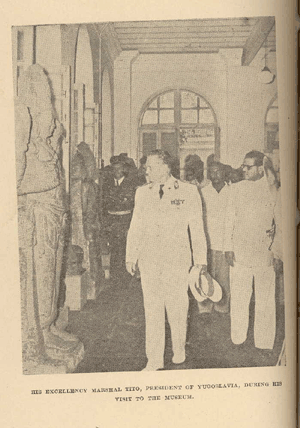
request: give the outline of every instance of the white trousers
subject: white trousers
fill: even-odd
[[[170,325],[173,351],[173,353],[181,355],[185,353],[188,307],[189,304],[187,274],[180,272],[176,269],[172,272],[168,272],[156,271],[152,273],[150,269],[146,269],[141,268],[141,278],[144,302],[146,329],[146,353],[148,360],[148,364],[158,367],[164,367],[165,335],[165,313],[167,313],[168,320]]]
[[[231,317],[231,338],[233,343],[240,344],[246,340],[247,336],[249,321],[249,306],[253,290],[253,278],[254,280],[255,304],[254,337],[254,343],[257,348],[266,349],[273,349],[275,337],[276,325],[275,286],[275,274],[273,266],[263,267],[249,267],[237,263],[231,268],[230,273],[231,303],[230,311]]]

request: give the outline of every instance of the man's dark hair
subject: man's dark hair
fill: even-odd
[[[145,165],[147,160],[147,156],[144,155],[140,160],[140,165]]]
[[[114,155],[114,157],[113,155],[110,159],[110,163],[111,165],[120,161],[119,156]]]
[[[199,183],[203,181],[204,175],[204,163],[201,159],[197,154],[191,154],[186,156],[185,160],[185,164],[184,166],[185,172],[190,172]]]
[[[264,153],[263,153],[259,151],[254,150],[249,152],[245,155],[245,158],[249,158],[254,159],[254,165],[257,166],[262,166],[263,164],[263,160],[265,156]]]
[[[211,162],[208,166],[208,168],[215,167],[221,168],[220,169],[225,171],[225,165],[220,162],[216,161]]]
[[[164,164],[169,165],[167,166],[171,169],[173,165],[173,159],[169,152],[162,150],[158,149],[154,149],[156,150],[151,151],[149,155],[147,156],[156,156],[160,159],[161,159]]]
[[[207,167],[209,167],[211,163],[215,161],[215,154],[213,153],[211,154],[207,157],[206,164],[207,162]]]

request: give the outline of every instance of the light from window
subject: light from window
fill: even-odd
[[[210,109],[209,105],[207,104],[203,98],[200,98],[200,107],[202,108],[206,108]]]
[[[199,112],[199,123],[206,124],[214,123],[214,118],[212,113],[210,109],[200,109]]]
[[[160,96],[160,108],[174,108],[174,92],[168,92]]]
[[[174,122],[174,110],[160,110],[160,115],[159,122],[162,124],[173,124]]]
[[[144,114],[143,119],[143,123],[144,125],[157,124],[158,122],[158,111],[156,110],[147,110]]]
[[[157,104],[158,98],[156,98],[149,106],[148,108],[151,109],[157,109]]]
[[[197,110],[181,110],[181,122],[185,124],[191,123],[195,124],[199,121],[198,120]]]
[[[181,93],[181,107],[184,108],[197,108],[197,98],[198,98],[195,93],[183,91]]]
[[[186,91],[169,91],[155,98],[149,105],[143,116],[142,125],[166,125],[175,124],[176,118],[180,118],[179,120],[181,124],[206,125],[214,124],[215,122],[213,113],[209,105],[198,95],[192,92]]]

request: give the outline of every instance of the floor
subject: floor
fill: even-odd
[[[113,372],[138,371],[144,368],[147,362],[145,352],[145,325],[143,305],[143,299],[140,280],[126,275],[121,282],[117,279],[104,281],[101,292],[95,301],[89,301],[81,311],[70,311],[68,331],[77,335],[85,346],[85,357],[76,369],[76,373]],[[254,301],[250,306],[250,318],[248,340],[242,345],[233,345],[230,338],[230,314],[220,314],[216,312],[209,314],[199,314],[196,301],[190,295],[190,302],[186,351],[188,356],[185,363],[176,365],[171,362],[172,352],[169,326],[166,319],[166,335],[165,370],[213,368],[276,366],[284,338],[284,316],[283,305],[277,305],[277,330],[275,343],[273,351],[264,351],[256,349],[253,342],[253,317]]]

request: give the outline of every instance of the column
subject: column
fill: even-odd
[[[130,153],[131,133],[131,75],[132,63],[138,56],[140,52],[136,51],[123,51],[116,59],[114,63],[114,137],[114,154],[117,155],[122,152]]]

